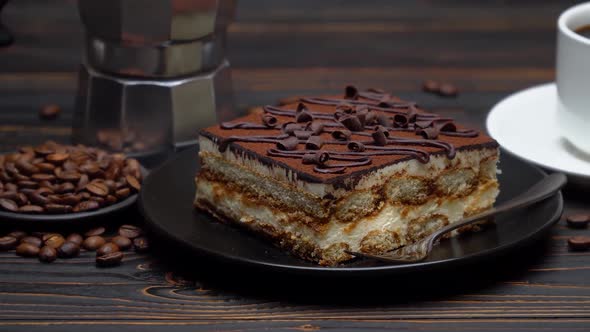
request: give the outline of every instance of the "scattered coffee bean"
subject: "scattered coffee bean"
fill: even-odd
[[[588,236],[575,236],[568,239],[568,244],[570,248],[571,249],[577,251],[581,251],[590,249],[590,237]]]
[[[42,262],[50,263],[56,260],[57,258],[57,253],[56,249],[50,246],[45,246],[40,249],[40,250],[38,254],[39,260]]]
[[[124,255],[122,252],[112,252],[107,254],[96,257],[96,262],[97,266],[102,267],[110,267],[119,265],[122,262]]]
[[[438,93],[440,88],[440,83],[436,82],[438,81],[431,80],[427,80],[423,82],[422,89],[425,92],[434,93]]]
[[[574,214],[572,215],[568,215],[566,218],[567,225],[572,228],[586,228],[590,222],[590,215],[586,214]]]
[[[15,238],[19,241],[26,236],[27,236],[27,233],[22,231],[14,231],[10,233],[7,235]]]
[[[39,247],[29,243],[22,243],[16,247],[16,254],[23,257],[34,257],[38,255],[39,251]]]
[[[448,83],[442,83],[439,89],[438,94],[443,97],[456,97],[459,93],[459,91],[457,87],[452,84]]]
[[[5,237],[0,237],[0,250],[11,250],[15,248],[19,242],[17,238],[10,236],[3,236]]]
[[[94,228],[88,231],[84,234],[86,237],[95,236],[104,234],[105,230],[105,228],[103,227],[96,227],[98,228]]]
[[[149,242],[147,238],[145,237],[138,237],[133,240],[134,247],[136,251],[140,253],[147,252],[149,249]]]
[[[106,242],[106,241],[103,237],[99,236],[91,236],[87,238],[82,242],[82,247],[87,250],[90,251],[94,251],[98,249],[103,246]]]
[[[102,246],[96,251],[96,255],[97,257],[105,255],[111,253],[120,251],[119,247],[116,244],[112,243],[107,243]]]
[[[43,242],[41,238],[34,236],[24,236],[20,241],[21,244],[24,243],[30,244],[40,248]]]
[[[45,246],[47,246],[56,249],[62,246],[66,241],[61,235],[57,234],[51,234],[45,241]]]
[[[71,233],[66,239],[67,242],[71,242],[75,243],[81,246],[84,240],[84,239],[81,235],[76,233]]]
[[[51,104],[45,106],[40,109],[39,114],[40,118],[44,120],[51,120],[55,119],[59,116],[61,112],[61,108],[57,105]]]
[[[72,258],[78,256],[80,251],[80,247],[78,244],[71,242],[65,242],[57,251],[58,256],[61,258]]]
[[[122,236],[118,235],[120,236],[115,236],[115,237],[111,239],[111,242],[117,245],[121,251],[123,251],[127,250],[132,247],[133,243],[132,242],[129,238]]]
[[[133,225],[122,225],[119,229],[118,231],[119,235],[120,235],[127,238],[132,239],[139,237],[143,232],[142,232],[141,228],[138,227]]]

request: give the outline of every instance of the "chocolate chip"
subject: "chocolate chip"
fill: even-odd
[[[393,117],[393,124],[395,128],[406,128],[408,127],[409,119],[406,115],[400,114],[395,114]]]
[[[323,132],[324,128],[324,124],[316,121],[317,122],[311,122],[305,129],[311,131],[313,135],[319,135]]]
[[[50,263],[56,260],[57,258],[57,251],[55,248],[48,246],[43,246],[39,251],[38,255],[39,259],[41,262]]]
[[[295,136],[291,136],[278,142],[277,143],[277,148],[281,150],[291,151],[296,149],[298,145],[298,140]]]
[[[345,127],[351,131],[362,131],[364,128],[360,121],[358,117],[352,115],[348,115],[340,118],[339,120]]]
[[[102,267],[111,267],[115,266],[120,265],[123,259],[124,255],[122,252],[118,251],[119,252],[114,252],[103,255],[96,257],[96,262],[97,266]]]
[[[316,152],[314,153],[307,153],[303,156],[302,160],[303,164],[310,164],[323,165],[328,161],[330,157],[328,153],[326,152]]]
[[[313,121],[313,117],[310,113],[306,111],[302,111],[302,112],[297,113],[295,119],[297,123],[308,122]]]
[[[322,138],[319,136],[311,136],[307,141],[305,144],[306,149],[311,150],[318,150],[322,147],[324,143]]]
[[[294,132],[295,137],[300,140],[306,140],[310,138],[313,134],[311,131],[308,131],[298,130]]]
[[[55,119],[59,116],[61,112],[61,108],[57,105],[51,104],[45,106],[40,109],[39,114],[40,118],[44,120],[51,120]]]
[[[427,128],[419,129],[416,133],[426,139],[435,139],[438,137],[439,133],[439,132],[436,128],[430,127]]]
[[[278,121],[276,117],[272,115],[268,114],[264,114],[262,117],[262,121],[264,125],[270,128],[275,128],[278,123]]]
[[[374,144],[378,146],[386,146],[387,144],[387,138],[384,131],[382,130],[376,130],[371,134],[374,141]]]
[[[292,135],[296,130],[300,130],[303,129],[301,125],[294,122],[287,122],[282,125],[282,131],[287,134],[290,135]]]
[[[357,88],[351,85],[345,87],[345,98],[348,99],[358,99],[359,95],[358,90]]]
[[[575,236],[568,239],[568,244],[570,249],[576,251],[584,251],[590,249],[590,237],[588,236]]]
[[[433,123],[433,127],[437,129],[440,132],[456,132],[457,128],[453,121],[447,120],[435,120]]]
[[[586,228],[590,222],[590,215],[586,214],[571,214],[573,215],[568,215],[566,218],[567,225],[572,228],[576,228],[580,229],[582,228]]]
[[[348,149],[355,152],[362,152],[366,150],[366,148],[364,144],[360,142],[354,141],[352,141],[347,144]]]
[[[343,129],[339,129],[338,130],[334,130],[331,134],[333,138],[337,140],[344,141],[348,140],[351,136],[351,132],[349,130]]]
[[[304,111],[307,111],[308,110],[307,106],[303,103],[298,103],[296,110],[296,113],[300,113]]]

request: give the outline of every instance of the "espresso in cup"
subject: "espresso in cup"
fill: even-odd
[[[576,33],[586,38],[590,39],[590,23],[589,25],[585,25],[580,27],[576,29],[575,30]]]

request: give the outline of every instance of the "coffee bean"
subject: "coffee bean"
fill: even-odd
[[[5,191],[8,192],[16,192],[18,189],[18,187],[13,183],[5,183]]]
[[[66,242],[62,235],[56,234],[54,234],[50,236],[45,240],[45,246],[48,246],[56,249],[60,247]]]
[[[18,206],[13,200],[2,198],[0,198],[0,208],[2,209],[10,212],[14,212],[18,211]]]
[[[36,191],[28,195],[29,200],[33,203],[35,204],[42,205],[46,205],[50,203],[50,199],[47,197],[42,195]]]
[[[120,251],[120,249],[116,244],[112,243],[106,243],[99,248],[97,249],[96,254],[97,257],[105,255],[111,253]]]
[[[18,181],[17,184],[20,188],[31,188],[35,189],[38,187],[38,183],[34,181],[30,181],[27,180],[23,181]]]
[[[78,182],[81,176],[80,172],[74,171],[69,171],[65,170],[56,174],[57,178],[63,181],[67,181]],[[75,187],[70,183],[72,185],[72,189]]]
[[[135,176],[127,175],[125,178],[130,187],[134,189],[136,191],[140,191],[141,187],[141,185],[137,178],[133,177]]]
[[[117,201],[117,197],[116,197],[112,195],[108,195],[105,200],[107,204],[115,204]]]
[[[79,203],[73,208],[73,212],[85,212],[95,210],[99,208],[100,206],[101,205],[97,202],[92,200],[86,200],[88,201],[83,201]]]
[[[20,207],[19,206],[18,211],[21,212],[34,214],[39,213],[44,213],[42,212],[46,210],[41,207],[42,206],[36,205],[24,205]]]
[[[35,257],[38,255],[39,251],[40,250],[38,246],[33,245],[29,243],[22,243],[16,247],[16,254],[23,257]]]
[[[115,192],[115,196],[120,199],[124,199],[128,197],[131,193],[130,189],[128,188],[124,188],[120,189]]]
[[[25,194],[19,192],[19,193],[16,194],[15,201],[18,205],[25,205],[28,203],[28,199]]]
[[[103,237],[96,235],[98,236],[91,236],[87,238],[83,241],[82,246],[85,249],[89,251],[94,251],[98,249],[103,246],[106,242],[106,241]]]
[[[56,179],[55,175],[51,174],[41,173],[36,173],[32,175],[31,174],[31,178],[36,181],[38,182],[43,181],[53,181]]]
[[[71,160],[66,160],[61,166],[63,170],[70,172],[77,172],[78,170],[78,165]]]
[[[568,239],[568,244],[571,250],[577,251],[581,251],[590,249],[590,237],[588,236],[575,236]]]
[[[586,228],[590,222],[590,215],[588,214],[574,214],[572,215],[568,215],[566,218],[567,225],[572,228]]]
[[[87,174],[92,176],[98,174],[101,170],[101,169],[98,163],[94,162],[89,162],[84,164],[79,167],[80,172]]]
[[[456,97],[459,93],[459,91],[457,87],[449,83],[445,83],[441,84],[439,89],[438,94],[443,97]]]
[[[425,92],[434,93],[438,93],[440,88],[440,83],[436,82],[438,81],[431,80],[427,80],[423,82],[422,89]]]
[[[69,205],[63,205],[50,203],[44,206],[47,213],[54,214],[63,214],[71,212],[73,208]]]
[[[61,164],[66,161],[69,157],[69,154],[65,153],[52,153],[54,154],[50,154],[45,157],[47,161],[53,164]]]
[[[45,174],[49,174],[53,176],[54,179],[55,177],[53,174],[55,167],[53,164],[44,162],[42,163],[36,164],[36,166],[39,170]]]
[[[85,189],[91,193],[98,196],[107,196],[109,193],[109,189],[105,183],[96,181],[92,181],[86,185]]]
[[[53,120],[57,118],[60,114],[61,112],[61,108],[57,105],[51,104],[45,106],[40,109],[39,114],[40,118],[44,120]]]
[[[7,235],[15,238],[19,241],[26,236],[27,236],[27,233],[22,231],[14,231],[10,233]]]
[[[55,150],[47,146],[41,145],[43,146],[38,146],[34,148],[34,151],[36,155],[43,157],[45,157],[51,154],[55,153]]]
[[[39,260],[42,262],[50,263],[56,260],[57,258],[57,250],[54,248],[49,246],[45,246],[40,249],[40,250],[38,254]]]
[[[122,252],[113,252],[108,254],[107,254],[96,257],[96,262],[97,266],[102,267],[110,267],[119,265],[122,262],[124,255]]]
[[[76,187],[76,191],[80,191],[84,189],[88,184],[89,182],[89,178],[87,174],[82,174],[80,178],[77,183]]]
[[[145,237],[138,237],[133,240],[134,247],[136,251],[140,253],[145,252],[149,250],[149,242],[147,238]]]
[[[75,195],[71,193],[67,193],[69,194],[53,195],[49,195],[48,197],[51,202],[51,203],[55,204],[66,205],[74,206],[78,204],[82,199],[82,195]]]
[[[20,243],[25,243],[33,245],[40,248],[43,242],[39,237],[33,236],[26,236],[20,240]]]
[[[73,242],[65,242],[62,246],[57,249],[57,253],[59,257],[64,258],[72,258],[78,256],[80,251],[80,246],[77,244]]]
[[[39,214],[44,212],[44,208],[40,206],[36,205],[26,205],[19,207],[18,211],[20,212],[34,214]]]
[[[28,161],[24,160],[25,159],[21,159],[14,163],[16,169],[17,168],[19,172],[25,175],[31,175],[40,171],[38,168]]]
[[[67,242],[71,242],[75,243],[81,246],[84,240],[82,236],[80,234],[76,233],[71,233],[66,239]]]
[[[15,248],[19,242],[17,238],[10,236],[3,236],[5,237],[0,237],[0,250],[11,250]]]
[[[105,205],[105,199],[103,197],[93,196],[88,200],[96,202],[99,204],[99,207]]]
[[[141,228],[138,227],[133,225],[122,225],[119,229],[118,231],[119,235],[120,235],[127,238],[132,239],[139,237],[143,232],[142,232]]]
[[[84,234],[86,237],[95,236],[101,235],[105,233],[106,230],[105,227],[96,227],[98,228],[94,228],[88,231]]]
[[[112,241],[111,242],[117,245],[121,251],[124,251],[130,248],[133,244],[132,242],[129,238],[122,236],[118,235],[120,236],[116,236],[110,240]]]

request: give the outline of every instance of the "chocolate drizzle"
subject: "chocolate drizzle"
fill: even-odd
[[[430,161],[430,153],[422,147],[441,148],[450,160],[457,154],[453,144],[436,139],[441,135],[467,137],[476,137],[479,133],[474,130],[458,129],[452,119],[417,110],[415,102],[400,101],[396,98],[379,90],[372,89],[362,93],[352,86],[346,86],[344,98],[303,98],[294,110],[265,105],[260,123],[243,122],[223,123],[219,127],[226,130],[239,129],[264,130],[273,130],[276,135],[261,135],[231,136],[219,141],[219,150],[224,152],[232,142],[274,143],[277,147],[266,150],[269,156],[300,159],[303,164],[314,165],[314,172],[326,174],[343,174],[347,169],[372,164],[372,156],[391,155],[402,155],[412,157],[423,163]],[[309,105],[333,106],[334,113],[319,112],[311,110]],[[399,131],[416,133],[416,139],[392,135]],[[329,149],[331,145],[346,145],[346,151]],[[281,123],[276,116],[291,119]],[[331,134],[332,140],[326,140],[322,134]],[[369,138],[361,141],[354,136]]]

